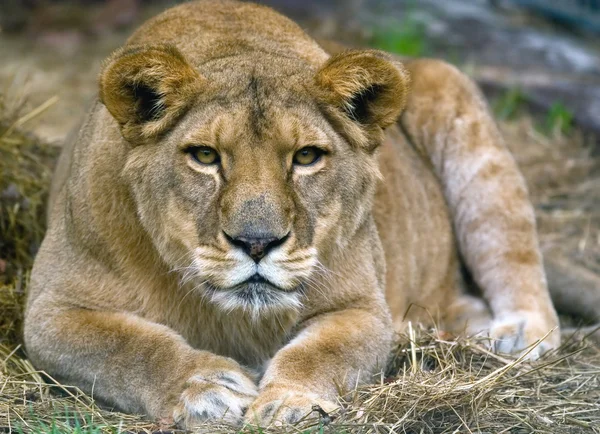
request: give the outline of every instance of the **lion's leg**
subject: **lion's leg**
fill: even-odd
[[[372,380],[371,375],[385,366],[392,336],[389,320],[384,313],[386,309],[381,303],[368,300],[358,300],[354,303],[360,307],[324,313],[311,318],[295,338],[275,355],[268,367],[260,383],[260,394],[251,406],[246,417],[247,422],[264,426],[268,425],[272,420],[288,423],[295,423],[307,417],[315,404],[319,405],[325,412],[335,409],[338,393],[350,390],[360,383]]]
[[[233,360],[191,348],[184,339],[169,328],[126,313],[105,312],[53,306],[39,297],[28,310],[25,334],[27,352],[34,364],[67,384],[75,385],[96,397],[127,412],[146,414],[154,418],[172,418],[179,424],[188,427],[204,419],[224,419],[231,422],[239,422],[244,410],[253,400],[257,393],[255,383],[243,369]]]
[[[445,320],[444,322],[445,330],[455,334],[464,334],[468,336],[472,336],[479,335],[488,331],[493,320],[490,310],[486,303],[480,298],[467,294],[461,294],[447,307]]]
[[[494,318],[491,334],[499,352],[520,351],[553,331],[532,355],[558,346],[560,339],[557,317],[548,292],[537,238],[534,211],[529,199],[525,183],[510,152],[506,147],[479,91],[469,79],[455,68],[441,61],[417,60],[406,63],[412,77],[413,89],[406,109],[400,120],[401,126],[417,149],[429,158],[442,185],[451,214],[461,254],[489,305]]]

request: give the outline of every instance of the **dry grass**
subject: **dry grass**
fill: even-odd
[[[58,149],[41,144],[34,138],[19,131],[18,127],[42,111],[47,103],[23,116],[17,116],[15,111],[10,115],[4,105],[4,99],[0,93],[0,343],[7,340],[15,343],[21,320],[21,305],[24,298],[25,282],[35,254],[42,240],[45,228],[44,224],[45,204],[53,164],[58,154]]]
[[[222,425],[208,425],[204,431],[214,433],[300,432],[371,433],[537,432],[550,433],[600,432],[600,349],[585,340],[566,342],[560,350],[533,364],[520,359],[508,360],[488,352],[484,344],[473,339],[451,340],[432,331],[416,330],[411,339],[404,336],[394,353],[386,373],[371,386],[358,388],[344,397],[342,411],[329,421],[322,418],[318,425],[256,430],[248,427],[241,430]],[[0,292],[0,432],[66,432],[85,433],[152,432],[171,427],[162,427],[139,417],[116,413],[100,408],[89,398],[75,389],[55,384],[27,361],[20,345],[19,333],[24,295],[31,263],[44,231],[43,211],[51,169],[58,150],[39,143],[11,126],[18,125],[18,118],[0,120]],[[582,137],[546,137],[535,132],[527,119],[504,126],[505,133],[530,184],[533,198],[537,205],[543,245],[557,248],[575,262],[597,271],[600,261],[600,192],[592,182],[598,175],[599,161],[591,157]]]
[[[556,135],[549,137],[537,131],[533,126],[530,118],[525,118],[503,125],[504,136],[527,180],[531,196],[535,205],[542,248],[546,254],[560,254],[570,259],[574,264],[582,266],[600,275],[600,165],[599,144],[591,137],[586,138],[582,133],[576,131],[570,136]]]
[[[285,432],[388,433],[519,432],[569,433],[600,432],[600,350],[578,341],[565,344],[557,354],[553,354],[534,364],[518,360],[506,360],[487,351],[483,345],[474,340],[447,341],[425,331],[419,331],[414,341],[406,341],[398,346],[387,376],[372,386],[359,388],[345,397],[344,410],[327,425],[322,422],[318,425],[258,430],[247,427],[240,432]],[[10,354],[8,348],[0,346],[0,359],[5,361],[0,376],[0,431],[3,427],[28,432],[48,432],[53,425],[55,432],[152,432],[161,428],[139,418],[99,409],[86,397],[74,389],[47,385],[26,360]],[[237,432],[234,428],[223,425],[209,425],[206,432]]]

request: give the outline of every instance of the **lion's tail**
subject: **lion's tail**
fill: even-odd
[[[579,316],[591,322],[599,324],[581,328],[563,328],[562,333],[563,338],[588,338],[600,343],[600,276],[588,269],[574,263],[562,255],[551,252],[545,252],[544,264],[548,281],[548,285],[554,305],[560,312]]]

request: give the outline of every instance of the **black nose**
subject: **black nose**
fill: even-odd
[[[242,236],[234,238],[225,233],[225,237],[233,244],[241,248],[257,263],[272,249],[284,243],[288,236],[288,234],[282,238],[272,237],[248,238]]]

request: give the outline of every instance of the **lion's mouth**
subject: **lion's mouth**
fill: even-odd
[[[231,287],[214,287],[210,288],[214,290],[225,291],[238,291],[241,289],[246,288],[250,291],[255,291],[259,292],[267,290],[274,290],[286,292],[293,292],[299,289],[299,287],[290,290],[286,290],[280,287],[264,277],[258,273],[256,273],[244,281],[243,281]]]
[[[254,274],[250,278],[243,282],[238,285],[255,284],[260,284],[269,285],[277,289],[282,290],[282,289],[268,280],[258,273]]]
[[[232,287],[226,288],[214,286],[209,284],[206,288],[211,296],[212,300],[223,307],[228,310],[239,307],[252,310],[260,310],[266,308],[292,308],[297,309],[300,305],[300,299],[302,295],[303,286],[299,285],[294,288],[286,290],[278,286],[257,273],[246,280]]]

